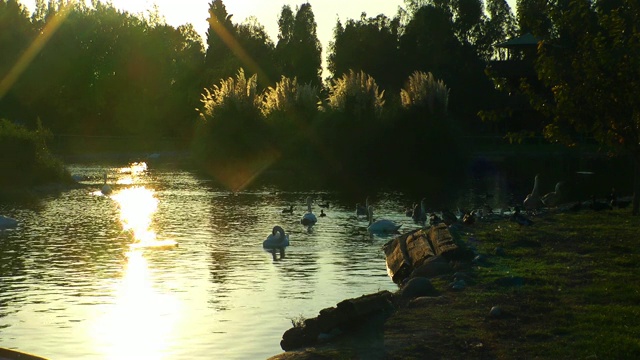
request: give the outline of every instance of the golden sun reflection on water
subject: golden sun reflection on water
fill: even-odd
[[[153,286],[153,274],[142,252],[130,251],[128,255],[128,259],[122,280],[118,285],[115,295],[115,301],[102,315],[98,321],[95,335],[105,359],[161,359],[170,357],[167,350],[171,346],[169,340],[173,337],[181,310],[180,302],[171,293],[163,293]]]
[[[173,294],[165,292],[154,286],[155,271],[151,269],[143,251],[133,247],[126,253],[126,260],[122,279],[116,285],[113,304],[109,305],[97,320],[94,335],[106,359],[160,359],[168,357],[167,350],[180,315],[180,302]],[[153,190],[141,186],[124,189],[112,196],[119,206],[122,229],[131,236],[133,244],[153,247],[166,242],[156,240],[156,234],[152,229],[152,218],[158,207],[158,201]]]
[[[117,184],[122,185],[131,185],[135,183],[135,178],[143,174],[147,171],[147,164],[144,162],[134,162],[128,166],[118,169],[118,173],[123,176],[118,176]]]
[[[153,215],[156,211],[158,206],[158,201],[155,197],[154,191],[141,186],[124,189],[111,197],[118,203],[120,210],[120,218],[124,231],[131,233],[134,241],[139,242],[153,242],[156,238],[156,234],[151,228]]]

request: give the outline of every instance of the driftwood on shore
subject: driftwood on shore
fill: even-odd
[[[439,256],[449,260],[453,260],[461,255],[461,251],[454,241],[446,225],[444,223],[425,229],[421,229],[403,234],[387,243],[383,247],[386,257],[387,269],[390,277],[396,283],[400,283],[411,275],[412,272],[433,257]]]

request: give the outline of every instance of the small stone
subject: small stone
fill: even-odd
[[[437,290],[433,286],[429,279],[422,277],[416,277],[410,279],[406,284],[401,291],[402,297],[407,298],[413,298],[423,296],[437,296],[438,294]]]
[[[500,317],[502,314],[502,310],[500,306],[493,306],[490,311],[489,315],[492,317]]]

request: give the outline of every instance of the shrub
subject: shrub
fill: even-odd
[[[231,77],[204,91],[201,101],[203,105],[199,115],[199,121],[196,126],[196,133],[194,137],[194,154],[202,160],[207,159],[238,158],[257,150],[263,141],[264,133],[264,125],[260,111],[260,97],[257,92],[257,74],[253,75],[247,79],[243,69],[239,69],[235,78]]]
[[[431,114],[435,114],[439,113],[446,114],[448,106],[449,90],[442,80],[436,80],[432,73],[426,73],[419,71],[415,71],[409,78],[405,87],[400,93],[402,106],[407,109],[414,108],[426,109]]]
[[[342,112],[352,117],[357,121],[367,119],[377,118],[381,115],[384,104],[384,91],[380,92],[377,84],[374,78],[362,71],[356,73],[351,69],[348,74],[345,74],[340,78],[333,80],[329,86],[329,95],[327,101],[327,105],[330,109]]]
[[[49,131],[43,128],[39,120],[35,130],[30,130],[23,126],[15,124],[5,119],[0,119],[0,168],[4,169],[0,173],[0,186],[7,187],[17,187],[21,188],[53,182],[70,181],[70,175],[62,162],[51,154],[46,144],[51,135]]]
[[[264,116],[268,116],[275,112],[279,112],[287,114],[299,114],[310,115],[318,111],[318,101],[319,89],[309,84],[299,85],[296,78],[292,79],[282,76],[281,80],[273,87],[269,87],[264,94],[264,100],[261,107]]]
[[[203,106],[200,112],[193,144],[193,154],[196,161],[203,171],[216,178],[221,184],[234,191],[238,191],[248,185],[261,172],[272,164],[279,156],[275,146],[273,136],[265,122],[260,110],[261,97],[257,92],[257,74],[245,79],[244,72],[241,68],[235,78],[230,77],[209,89],[205,89],[202,99]]]

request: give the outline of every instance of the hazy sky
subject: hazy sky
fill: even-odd
[[[326,54],[328,43],[332,40],[334,27],[338,18],[344,24],[347,19],[359,19],[362,12],[366,12],[368,17],[374,17],[380,13],[392,17],[396,15],[399,7],[404,5],[404,0],[319,0],[310,1],[317,25],[318,37],[323,47],[322,59],[326,62]],[[115,7],[133,13],[146,13],[146,10],[152,8],[153,4],[157,4],[161,13],[169,24],[175,27],[187,23],[192,23],[206,43],[207,20],[209,3],[213,0],[111,0]],[[307,2],[303,0],[297,1],[275,0],[223,0],[229,14],[233,14],[233,23],[240,23],[250,16],[255,16],[264,27],[273,41],[277,43],[278,26],[277,21],[283,5],[289,4],[295,13],[296,7]],[[35,0],[18,0],[33,12],[35,5]],[[516,0],[507,0],[513,10]]]
[[[375,16],[382,13],[392,18],[397,12],[398,7],[404,4],[403,0],[320,0],[316,1],[310,1],[317,25],[318,37],[322,44],[324,51],[333,34],[333,29],[338,18],[344,23],[349,18],[359,19],[361,12],[366,12],[368,16]],[[208,11],[209,3],[213,0],[111,0],[115,7],[134,13],[144,13],[156,3],[169,24],[176,27],[186,23],[192,23],[206,43],[206,36]],[[264,27],[273,41],[277,42],[278,27],[277,22],[283,5],[289,4],[295,13],[296,7],[307,1],[263,0],[223,0],[229,14],[233,14],[233,23],[240,23],[250,16],[255,16]],[[20,0],[30,11],[34,10],[35,0]]]

